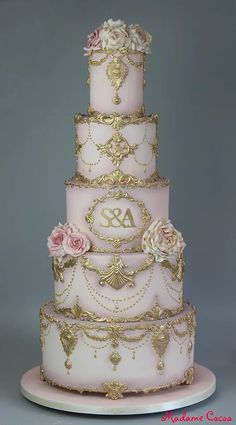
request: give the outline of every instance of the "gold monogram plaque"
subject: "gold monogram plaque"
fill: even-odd
[[[115,249],[119,249],[124,244],[131,242],[136,239],[141,238],[145,230],[152,218],[145,206],[143,202],[134,198],[129,194],[120,190],[111,191],[102,197],[95,200],[85,217],[91,232],[101,240],[103,240],[112,245]],[[116,237],[116,228],[127,230],[128,237]],[[121,204],[115,201],[120,201],[122,199],[127,202]],[[103,228],[107,232],[102,232]],[[130,231],[128,234],[128,228]]]

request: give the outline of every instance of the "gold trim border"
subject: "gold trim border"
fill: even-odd
[[[73,320],[88,321],[103,323],[134,323],[144,321],[154,321],[166,319],[170,318],[180,313],[184,310],[184,304],[176,309],[167,309],[160,307],[157,302],[150,310],[143,313],[138,314],[127,318],[121,317],[111,317],[99,316],[93,312],[84,310],[79,304],[75,304],[72,308],[57,308],[54,301],[53,305],[55,313],[59,314],[63,314],[65,317],[73,319]]]
[[[101,113],[97,111],[93,111],[90,107],[88,110],[89,115],[79,114],[81,113],[76,113],[74,117],[74,121],[75,125],[79,124],[90,123],[95,123],[99,124],[110,125],[114,129],[118,131],[127,125],[132,124],[138,125],[144,123],[156,123],[157,125],[158,119],[158,114],[143,115],[143,109],[133,114],[129,115],[115,113],[109,114]]]
[[[194,367],[190,367],[184,372],[184,376],[178,380],[173,381],[167,384],[164,384],[152,387],[139,388],[135,388],[129,387],[125,384],[115,381],[108,383],[102,383],[100,387],[93,388],[89,387],[69,386],[57,383],[46,376],[42,365],[40,368],[40,379],[50,385],[53,386],[66,389],[71,391],[75,391],[81,394],[86,393],[99,393],[103,394],[108,398],[116,399],[123,398],[123,394],[136,394],[141,393],[145,394],[152,393],[162,390],[173,388],[177,386],[182,384],[191,385],[194,379],[194,374],[195,370]],[[122,392],[118,393],[118,396],[114,398],[109,395],[111,395],[109,392],[105,391],[104,386],[115,385],[124,387],[123,388]]]
[[[157,171],[144,180],[132,175],[124,174],[120,169],[112,171],[110,174],[103,174],[93,179],[90,179],[84,176],[77,171],[73,177],[65,180],[65,185],[71,187],[75,186],[87,188],[110,188],[114,187],[135,188],[146,188],[159,187],[164,188],[170,185],[169,179],[160,177]]]
[[[189,322],[194,316],[194,325],[195,323],[196,309],[193,305],[188,302],[184,302],[184,307],[189,306],[191,310],[182,315],[183,312],[179,313],[182,316],[175,318],[173,317],[165,319],[165,326],[170,327],[185,322]],[[59,314],[53,310],[54,315],[49,313],[46,313],[45,310],[51,304],[53,309],[54,301],[48,301],[41,306],[39,314],[41,319],[45,318],[48,322],[52,324],[56,324],[60,329],[65,323],[64,319],[59,319],[54,316]],[[152,330],[161,325],[161,324],[150,321],[146,321],[145,323],[132,323],[126,322],[121,324],[120,328],[124,331],[131,330]],[[108,328],[107,323],[101,324],[97,324],[95,321],[93,325],[91,321],[79,321],[75,319],[68,319],[73,321],[79,331],[81,329],[91,330],[102,329],[107,330]],[[120,323],[113,323],[111,318],[109,324],[116,326]]]

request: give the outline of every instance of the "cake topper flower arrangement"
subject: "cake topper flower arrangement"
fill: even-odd
[[[169,219],[160,218],[162,219],[153,221],[147,230],[144,234],[142,240],[142,248],[144,252],[154,255],[156,262],[161,262],[177,255],[181,255],[186,245],[180,232],[176,230]]]
[[[92,51],[107,50],[115,50],[126,49],[131,52],[136,51],[144,53],[151,53],[150,49],[150,45],[152,40],[152,36],[146,32],[137,24],[133,25],[127,25],[121,20],[115,20],[109,19],[91,33],[87,36],[87,44],[85,48],[85,55],[89,55]]]

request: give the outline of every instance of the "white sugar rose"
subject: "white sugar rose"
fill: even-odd
[[[170,220],[162,218],[158,220],[153,221],[147,230],[144,234],[142,240],[142,247],[144,252],[154,255],[156,261],[160,262],[176,254],[182,253],[186,245],[184,241],[180,232],[175,229]]]
[[[139,25],[130,25],[128,28],[128,33],[130,41],[130,49],[136,51],[138,51],[146,53],[151,53],[150,46],[152,40],[152,36],[148,33],[143,30]]]
[[[125,25],[124,21],[120,20],[114,20],[110,18],[111,19],[109,19],[103,23],[103,28],[106,29],[121,28],[126,29],[126,23]]]
[[[114,21],[110,19],[106,22],[104,22],[103,27],[100,33],[101,42],[103,50],[104,49],[112,49],[110,50],[126,48],[128,47],[130,42],[127,31],[126,30],[126,26],[123,21],[120,20]]]

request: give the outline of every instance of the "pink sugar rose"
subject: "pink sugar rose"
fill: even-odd
[[[100,33],[102,29],[102,27],[98,27],[92,32],[88,35],[87,40],[87,44],[85,48],[83,49],[86,51],[85,56],[89,54],[92,50],[97,50],[101,49],[101,42]]]
[[[52,257],[61,257],[65,254],[63,246],[63,242],[66,236],[63,226],[59,222],[59,226],[55,227],[48,239],[47,245],[49,250],[49,256]]]
[[[86,235],[80,232],[75,232],[77,233],[73,233],[67,234],[67,235],[63,241],[63,247],[66,254],[75,257],[77,257],[83,254],[90,249],[90,242],[86,236]]]
[[[66,235],[68,235],[72,233],[77,233],[78,231],[78,229],[74,224],[68,223],[63,224],[65,225],[61,225]]]

